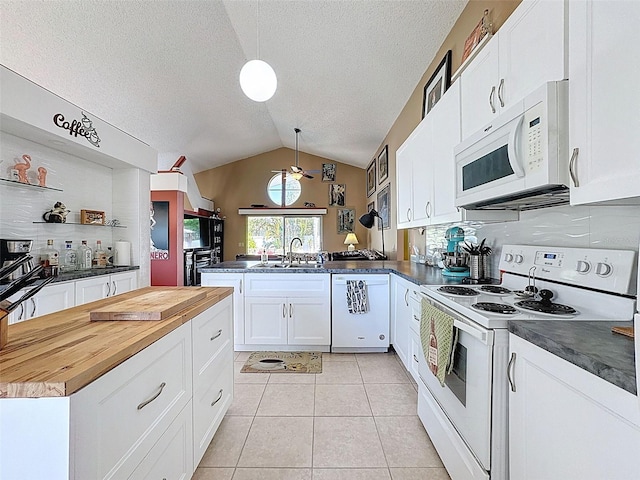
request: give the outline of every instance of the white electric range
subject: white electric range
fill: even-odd
[[[634,319],[635,306],[637,264],[634,251],[567,248],[538,246],[504,245],[500,261],[501,285],[420,286],[423,299],[452,317],[458,334],[452,370],[442,387],[424,360],[418,365],[421,378],[418,413],[453,480],[472,479],[508,479],[507,428],[508,409],[507,404],[509,381],[507,372],[509,361],[508,322],[522,320],[617,321]]]

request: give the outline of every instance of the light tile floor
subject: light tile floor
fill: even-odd
[[[417,386],[395,354],[323,354],[323,372],[319,374],[293,374],[239,373],[250,352],[235,352],[234,401],[196,471],[193,480],[450,480],[417,415]]]

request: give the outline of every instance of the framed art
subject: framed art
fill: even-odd
[[[388,177],[388,145],[386,145],[378,156],[378,184],[382,184]]]
[[[336,164],[327,163],[323,163],[322,166],[322,182],[335,182],[336,178]]]
[[[337,211],[337,233],[342,234],[352,232],[354,231],[355,221],[355,208],[338,208]]]
[[[81,209],[81,224],[100,225],[105,225],[105,211],[99,211],[89,210]]]
[[[375,209],[375,200],[369,203],[368,202],[367,208],[367,212],[371,212],[370,211]]]
[[[479,44],[487,34],[492,35],[492,25],[489,16],[489,10],[485,10],[482,18],[470,34],[465,41],[461,61],[461,63],[464,63],[466,59],[470,56],[473,51]]]
[[[329,184],[329,206],[338,206],[345,207],[345,201],[346,185],[342,184]]]
[[[423,99],[422,118],[424,118],[440,99],[449,87],[451,80],[451,65],[452,51],[449,50],[444,57],[427,83],[424,88]]]
[[[390,182],[377,194],[377,202],[378,208],[377,210],[381,218],[381,219],[378,223],[378,230],[390,228],[390,211],[391,207],[390,188]]]
[[[371,162],[367,168],[366,173],[366,187],[367,197],[369,197],[375,192],[376,188],[376,157]]]

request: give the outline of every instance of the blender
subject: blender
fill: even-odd
[[[467,253],[460,248],[460,243],[464,241],[465,235],[464,230],[459,227],[451,227],[445,231],[445,238],[447,241],[447,251],[442,253],[442,258],[444,266],[442,273],[444,276],[464,278],[470,276],[469,267],[467,264]]]

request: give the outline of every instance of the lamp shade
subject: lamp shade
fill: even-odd
[[[374,209],[373,209],[367,213],[363,214],[359,219],[359,222],[365,227],[369,229],[373,227],[375,219],[375,217],[379,217],[379,216],[378,212]]]
[[[269,100],[275,93],[277,86],[277,77],[272,67],[267,63],[261,60],[251,60],[245,64],[241,70],[239,79],[241,87],[246,96],[257,102],[263,102]]]
[[[351,232],[349,233],[348,233],[344,241],[344,244],[347,245],[354,245],[359,244],[359,242],[355,233]]]

